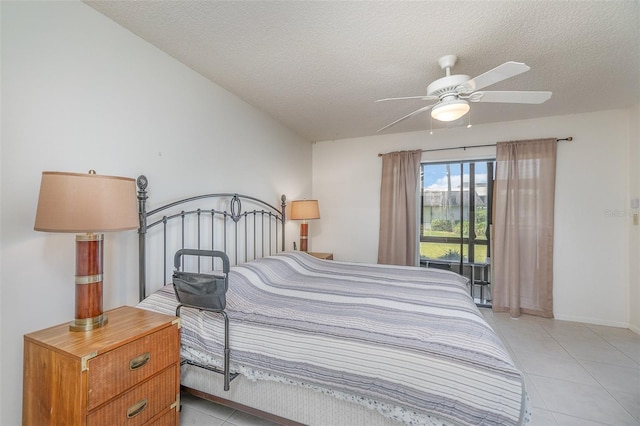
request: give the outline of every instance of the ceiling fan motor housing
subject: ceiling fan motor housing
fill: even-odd
[[[470,80],[470,77],[467,75],[451,75],[449,76],[443,77],[435,81],[428,85],[427,90],[427,94],[430,96],[437,96],[441,98],[445,95],[450,93],[455,94],[457,93],[456,89],[459,85],[464,83]]]

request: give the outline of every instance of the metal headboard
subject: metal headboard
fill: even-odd
[[[285,247],[285,217],[286,197],[282,194],[280,209],[256,198],[235,193],[222,193],[198,195],[172,202],[149,211],[146,208],[148,179],[142,175],[137,178],[139,215],[140,225],[138,230],[139,238],[139,281],[140,301],[146,297],[147,283],[147,235],[150,229],[157,227],[162,229],[149,234],[157,238],[160,233],[162,251],[163,285],[168,283],[167,277],[173,264],[173,256],[178,249],[203,249],[224,251],[230,259],[232,265],[267,256],[283,251]],[[199,257],[193,266],[200,273],[201,263]],[[242,205],[243,201],[250,206],[243,211]],[[200,204],[197,209],[193,202]]]

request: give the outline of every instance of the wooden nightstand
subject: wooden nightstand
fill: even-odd
[[[308,252],[308,254],[320,259],[327,260],[333,260],[333,253],[312,252],[311,252]]]
[[[131,307],[123,307],[107,312],[108,324],[101,328],[86,332],[70,332],[68,323],[24,335],[23,425],[143,425],[148,424],[175,425],[179,423],[180,363],[180,324],[178,318]]]

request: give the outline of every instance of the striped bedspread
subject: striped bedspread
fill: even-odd
[[[526,423],[526,398],[523,379],[498,337],[485,321],[469,295],[466,278],[447,271],[432,269],[371,265],[320,260],[300,252],[288,252],[232,267],[230,276],[226,311],[230,319],[230,340],[232,369],[255,379],[281,380],[314,388],[376,409],[386,416],[411,424],[495,425],[517,425]],[[223,323],[219,315],[184,308],[181,313],[183,356],[220,365],[222,356]],[[173,288],[168,285],[140,303],[139,307],[174,314],[176,304]]]

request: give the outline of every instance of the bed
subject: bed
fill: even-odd
[[[187,198],[147,211],[147,179],[138,178],[140,214],[140,308],[174,315],[177,303],[170,281],[173,253],[180,248],[221,250],[229,254],[232,263],[225,311],[229,319],[230,364],[234,379],[226,392],[220,370],[223,364],[224,326],[222,315],[190,308],[182,309],[181,385],[185,391],[283,424],[347,425],[523,425],[530,417],[523,378],[496,334],[485,321],[469,295],[467,279],[452,272],[435,269],[362,264],[318,259],[305,253],[285,250],[285,196],[278,208],[257,199],[236,194],[210,194]],[[215,264],[196,257],[182,268],[200,272],[216,269]],[[207,207],[191,207],[200,202],[208,203]]]

